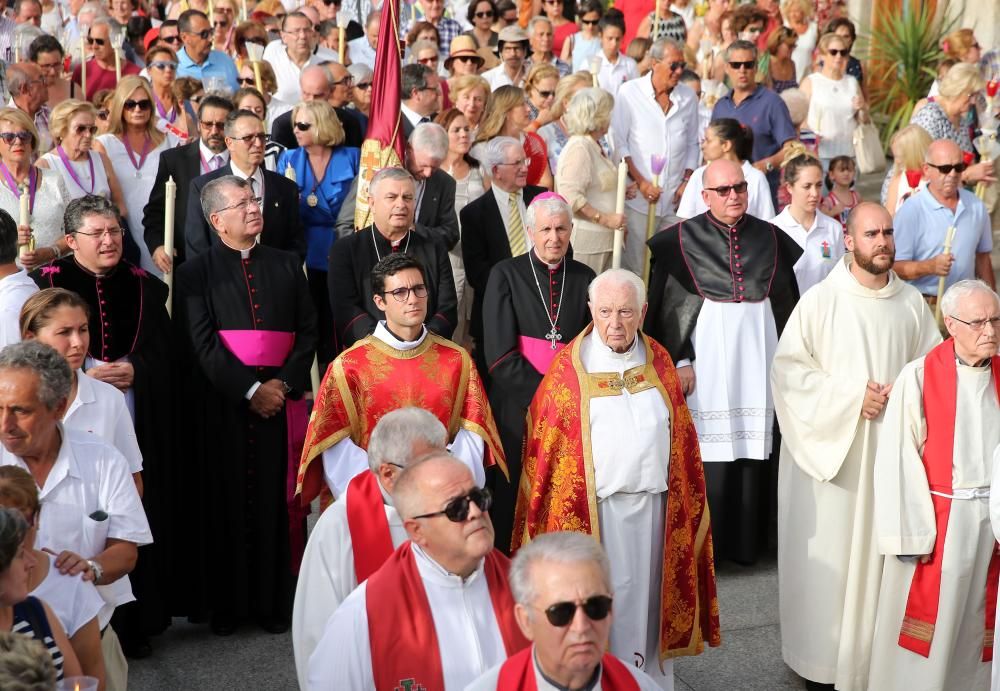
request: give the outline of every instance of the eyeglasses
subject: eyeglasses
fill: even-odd
[[[555,90],[537,90],[537,92],[543,99],[552,98],[555,94]]]
[[[423,298],[428,296],[428,290],[426,284],[417,284],[416,286],[410,287],[402,287],[389,291],[383,293],[383,295],[391,295],[397,302],[404,303],[408,300],[411,292],[418,298]]]
[[[827,51],[830,56],[836,56],[847,57],[851,52],[847,49],[834,49],[832,48]]]
[[[477,18],[493,18],[494,14],[492,10],[480,12],[475,12],[474,16]]]
[[[213,30],[210,28],[197,32],[180,32],[192,36],[196,36],[202,40],[207,40],[212,37]]]
[[[338,7],[341,3],[340,0],[323,0],[324,5],[329,6],[334,5],[338,5]]]
[[[670,62],[668,66],[671,72],[679,71],[683,71],[687,67],[687,63],[683,61]]]
[[[36,63],[39,68],[43,71],[54,71],[60,69],[62,65],[62,62],[57,62],[53,63]]]
[[[586,25],[598,25],[600,20],[596,19],[593,20],[581,19],[581,24]]]
[[[994,331],[1000,331],[1000,317],[996,317],[988,319],[982,319],[966,321],[952,315],[948,315],[953,319],[968,326],[974,331],[979,332],[983,330],[988,323]]]
[[[438,56],[432,56],[434,57],[421,58],[416,61],[420,64],[427,65],[431,65],[436,64],[440,61]]]
[[[88,45],[92,45],[103,46],[107,43],[106,39],[100,38],[96,38],[88,36],[86,40],[87,40]]]
[[[937,170],[944,175],[949,175],[954,171],[961,175],[968,167],[963,161],[956,164],[946,164],[938,165],[928,162],[927,165]]]
[[[82,136],[86,134],[90,134],[92,136],[97,133],[98,129],[96,125],[78,125],[72,129],[77,136]]]
[[[582,608],[586,616],[593,621],[600,621],[605,619],[611,611],[613,601],[611,597],[604,595],[595,595],[581,602],[572,602],[568,601],[556,603],[543,610],[549,623],[553,626],[560,628],[567,626],[572,622],[578,608]]]
[[[216,210],[214,213],[220,213],[231,210],[238,209],[255,209],[259,210],[260,203],[262,202],[262,198],[258,197],[252,197],[240,201],[228,206]]]
[[[238,79],[238,83],[242,85],[249,86],[254,86],[256,82],[255,83],[255,78],[251,77],[242,77]]]
[[[292,30],[282,30],[282,34],[283,33],[295,36],[307,36],[311,34],[313,30],[311,27],[303,27],[298,29]]]
[[[114,228],[108,228],[91,232],[85,232],[81,230],[74,231],[74,235],[83,236],[98,240],[103,240],[106,235],[113,240],[121,237],[124,233],[123,229],[119,227]]]
[[[754,61],[731,61],[727,64],[734,70],[738,70],[742,69],[749,70],[754,69],[756,62]]]
[[[1,140],[8,145],[12,145],[16,139],[24,143],[28,142],[32,139],[32,135],[26,131],[21,131],[19,132],[6,132],[0,133],[0,140]]]
[[[201,120],[199,123],[200,126],[207,130],[224,130],[225,123],[222,121],[213,121]]]
[[[251,146],[254,142],[258,142],[263,145],[267,140],[267,134],[263,133],[252,133],[254,134],[249,134],[242,137],[228,137],[230,140],[243,142],[246,146]]]
[[[161,36],[159,40],[166,43],[177,44],[181,44],[181,39],[179,35],[168,36],[166,37]]]
[[[354,86],[357,88],[363,90],[367,90],[372,88],[372,82],[362,82],[364,83],[359,83]]]
[[[229,22],[225,21],[216,21],[212,23],[215,28],[220,28],[224,29],[229,27]]]
[[[353,86],[354,77],[350,75],[348,75],[338,80],[331,82],[331,87],[335,87],[340,85],[349,86],[347,87]]]
[[[97,119],[102,120],[107,120],[110,114],[108,110],[98,110],[97,113]]]
[[[135,100],[129,99],[123,102],[123,110],[133,110],[137,109],[143,111],[151,110],[152,106],[151,100],[147,99]]]
[[[527,167],[529,162],[527,158],[524,159],[520,159],[516,161],[508,162],[501,162],[495,165],[513,166],[519,168],[522,167]]]
[[[412,517],[416,519],[430,518],[444,515],[450,522],[461,523],[468,519],[470,506],[473,502],[483,513],[488,511],[492,504],[492,495],[489,489],[475,487],[465,495],[451,499],[444,510]]]
[[[176,70],[178,66],[178,63],[173,61],[152,61],[148,66],[155,69],[160,70],[168,70],[166,69]]]
[[[729,197],[731,193],[735,191],[737,195],[740,195],[746,193],[748,188],[748,183],[744,181],[736,184],[713,187],[707,187],[704,189],[715,192],[722,197]]]
[[[313,123],[305,122],[294,122],[294,128],[299,131],[304,132],[308,131],[312,127]]]

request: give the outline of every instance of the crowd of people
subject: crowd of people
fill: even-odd
[[[870,106],[863,64],[851,53],[858,33],[842,2],[756,0],[539,1],[199,0],[150,4],[143,0],[16,0],[0,20],[0,344],[0,676],[41,690],[66,677],[93,676],[101,691],[127,688],[129,659],[146,658],[177,616],[228,637],[247,625],[291,636],[301,689],[673,689],[673,659],[723,644],[714,565],[726,561],[747,565],[777,548],[783,661],[812,689],[990,689],[1000,561],[1000,310],[990,253],[1000,221],[1000,174],[986,134],[997,131],[1000,51],[981,48],[971,28],[943,36],[936,81],[894,137],[880,200],[863,200],[856,185]],[[368,161],[385,121],[401,142],[399,161]]]

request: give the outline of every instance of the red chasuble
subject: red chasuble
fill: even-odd
[[[420,407],[434,414],[446,428],[451,441],[461,428],[470,431],[485,441],[484,461],[486,466],[497,464],[506,476],[507,471],[501,443],[483,385],[467,351],[456,344],[429,332],[417,348],[406,351],[395,349],[373,336],[366,337],[344,352],[331,363],[324,377],[311,417],[299,468],[297,491],[303,504],[308,505],[325,487],[322,471],[321,454],[343,439],[348,437],[362,449],[367,449],[372,430],[384,414],[406,406]]]
[[[438,643],[428,600],[412,553],[411,544],[408,540],[400,546],[383,566],[368,579],[365,593],[374,683],[377,690],[407,689],[433,691],[444,691],[444,678]],[[529,646],[515,620],[514,605],[507,578],[511,562],[495,548],[485,558],[484,568],[493,608],[507,655],[512,655]]]
[[[952,499],[953,458],[957,401],[957,369],[953,338],[949,338],[925,355],[923,402],[927,432],[922,458],[930,491],[941,493],[931,495],[936,521],[936,537],[934,547],[926,563],[918,562],[912,579],[899,638],[899,646],[929,658],[938,613],[943,556]],[[982,661],[992,661],[992,653],[1000,559],[994,542],[986,583],[985,628]],[[993,381],[1000,399],[1000,357],[991,358]]]
[[[355,573],[358,583],[362,583],[384,563],[394,551],[392,540],[379,483],[375,475],[370,472],[361,472],[350,481],[346,494],[346,515],[351,539]]]
[[[666,500],[659,647],[661,659],[701,653],[705,642],[714,647],[721,643],[710,521],[697,436],[670,356],[660,344],[642,334],[647,366],[652,366],[654,383],[670,411],[671,428],[668,491]],[[536,393],[528,410],[527,435],[511,550],[515,550],[540,534],[558,531],[582,532],[600,539],[593,460],[589,438],[589,423],[585,431],[580,422],[590,420],[591,380],[580,359],[580,344],[593,328],[592,324],[556,357]]]
[[[496,687],[498,691],[514,690],[521,691],[537,691],[537,686],[533,658],[533,646],[511,657],[502,665]],[[607,652],[601,659],[602,671],[600,682],[602,691],[639,691],[639,684],[623,663]]]

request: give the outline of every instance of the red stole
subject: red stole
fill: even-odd
[[[375,690],[382,691],[423,688],[427,691],[444,691],[444,677],[438,642],[428,601],[411,549],[411,544],[408,540],[397,549],[380,569],[369,577],[366,588],[366,606]],[[529,646],[514,618],[514,603],[507,580],[510,561],[494,548],[485,558],[484,569],[495,615],[508,656]]]
[[[391,556],[394,550],[379,483],[374,474],[370,472],[361,472],[350,481],[346,495],[346,513],[349,531],[351,536],[355,572],[358,584],[364,582]]]
[[[536,677],[534,667],[532,646],[509,658],[501,667],[496,687],[498,691],[514,690],[521,691],[537,691]],[[625,665],[610,653],[606,653],[601,659],[602,671],[600,682],[602,691],[639,691],[640,687],[634,676],[629,672]]]
[[[923,400],[927,431],[923,460],[930,490],[948,495],[953,494],[952,479],[957,393],[957,369],[953,339],[949,338],[930,351],[925,358]],[[898,642],[900,646],[925,657],[929,657],[939,605],[943,553],[952,501],[951,497],[931,494],[936,520],[936,539],[928,563],[917,563],[911,583]],[[982,661],[991,661],[1000,560],[994,543],[986,584],[985,631]],[[1000,399],[1000,356],[991,359],[993,381]]]

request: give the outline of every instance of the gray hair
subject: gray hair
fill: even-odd
[[[245,189],[250,187],[247,181],[234,175],[226,175],[209,181],[202,189],[200,197],[200,202],[204,217],[211,224],[210,216],[228,204],[229,200],[224,193],[229,189]]]
[[[113,42],[116,35],[124,35],[123,29],[122,25],[111,17],[105,14],[104,14],[95,18],[90,25],[90,29],[96,26],[104,25],[108,27],[108,35],[113,47]]]
[[[353,63],[346,68],[353,78],[355,85],[363,81],[367,78],[373,78],[373,71],[371,67],[364,63]]]
[[[405,468],[412,459],[414,445],[421,441],[432,447],[444,449],[447,443],[447,432],[443,424],[431,413],[423,409],[415,407],[404,407],[388,413],[379,419],[372,432],[367,450],[369,465],[372,472],[377,472],[382,463],[387,463]]]
[[[375,197],[375,187],[383,180],[408,180],[415,185],[413,177],[406,169],[398,167],[387,167],[379,170],[374,174],[369,184],[369,195]]]
[[[56,688],[56,671],[50,654],[39,641],[25,635],[8,631],[0,631],[0,687],[7,691],[49,691]]]
[[[409,144],[413,150],[423,152],[440,161],[447,156],[449,148],[449,141],[448,134],[442,126],[436,123],[429,122],[417,125],[413,130],[409,139]]]
[[[562,214],[572,226],[573,215],[570,205],[560,197],[554,196],[539,200],[534,200],[527,208],[525,215],[524,224],[532,233],[535,231],[536,218],[539,208],[551,215]]]
[[[534,603],[537,597],[533,576],[536,566],[540,567],[546,563],[573,564],[595,564],[599,566],[604,580],[604,584],[610,592],[612,585],[609,559],[599,541],[591,536],[574,532],[554,532],[540,535],[518,551],[512,561],[508,577],[510,586],[515,602],[523,606],[528,606]]]
[[[437,43],[426,39],[415,41],[415,43],[410,47],[411,64],[424,64],[417,62],[417,55],[424,50],[433,49],[440,58],[440,48]]]
[[[591,87],[580,90],[573,96],[568,105],[563,116],[563,120],[567,131],[571,135],[588,135],[593,132],[601,130],[609,126],[615,99],[604,89]]]
[[[63,222],[64,234],[71,234],[83,227],[85,218],[92,215],[112,218],[119,220],[118,208],[107,197],[95,195],[86,195],[68,202],[64,211]]]
[[[653,59],[658,61],[663,60],[665,53],[669,47],[677,51],[682,55],[684,54],[684,46],[679,42],[671,38],[664,37],[656,40],[649,49],[650,54]]]
[[[36,340],[29,340],[6,346],[0,353],[0,370],[30,370],[38,375],[37,398],[49,411],[54,410],[67,399],[70,393],[74,375],[64,357],[51,347]]]
[[[89,0],[83,4],[77,14],[77,18],[91,13],[97,17],[105,16],[106,12],[103,5],[99,2],[93,0]]]
[[[624,269],[610,269],[603,272],[593,279],[588,287],[588,301],[593,304],[598,291],[607,284],[616,285],[628,285],[632,287],[639,308],[646,304],[646,288],[641,278],[631,271]]]
[[[430,463],[443,463],[454,468],[462,468],[472,479],[472,473],[468,466],[445,451],[441,451],[429,455],[412,463],[402,470],[396,478],[391,496],[398,513],[404,520],[412,518],[424,512],[421,477],[425,469],[424,466]]]
[[[965,279],[952,284],[945,292],[941,300],[941,310],[943,315],[954,317],[960,304],[973,293],[982,292],[991,296],[996,304],[1000,307],[1000,298],[994,290],[984,281],[977,279]]]
[[[750,51],[753,56],[753,60],[757,61],[758,55],[758,50],[755,44],[746,40],[738,39],[729,45],[724,52],[724,60],[728,63],[730,60],[733,53],[739,51]]]
[[[493,168],[497,167],[505,162],[506,153],[512,146],[523,147],[519,140],[515,138],[507,136],[498,136],[489,140],[484,147],[483,164],[486,168],[486,170],[492,172]]]
[[[27,70],[15,63],[7,66],[6,71],[6,75],[8,83],[8,91],[12,97],[20,96],[22,91],[29,89],[32,80],[30,75]]]
[[[543,15],[536,15],[528,22],[527,31],[529,37],[533,37],[534,35],[535,26],[540,23],[547,23],[552,29],[552,23],[550,19]]]

